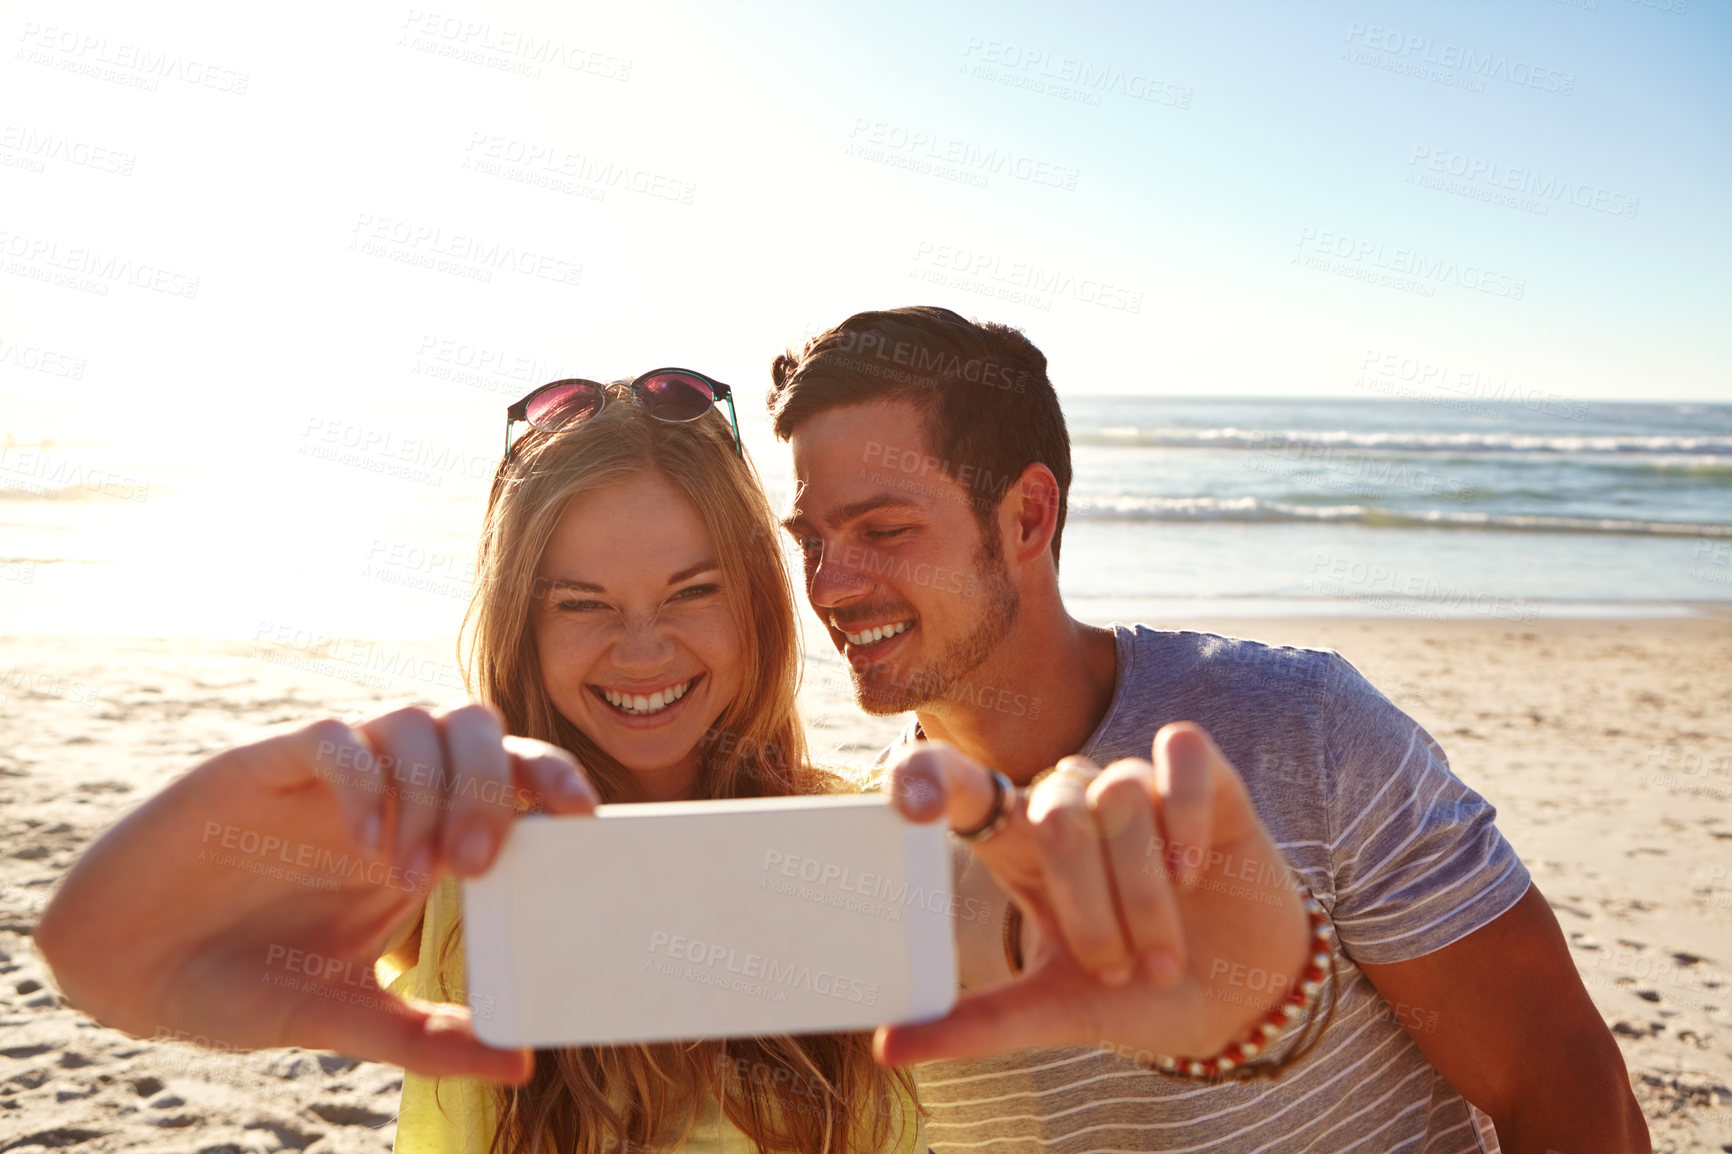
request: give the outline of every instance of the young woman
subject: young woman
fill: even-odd
[[[508,832],[510,812],[529,805],[580,813],[596,801],[653,801],[835,792],[849,783],[809,765],[796,709],[797,651],[792,592],[763,490],[716,405],[727,387],[687,370],[660,370],[628,383],[555,382],[509,409],[507,451],[490,494],[466,635],[465,670],[485,710],[399,711],[351,729],[330,721],[278,740],[280,755],[215,758],[172,785],[97,842],[69,875],[38,927],[38,940],[70,999],[104,1021],[141,1034],[188,1021],[224,1044],[349,1047],[363,1028],[373,1054],[414,1053],[418,1068],[487,1072],[482,1078],[406,1075],[396,1149],[403,1154],[533,1151],[791,1151],[830,1154],[924,1148],[909,1078],[873,1062],[869,1035],[825,1035],[542,1051],[525,1083],[507,1055],[482,1059],[462,1017],[432,1006],[466,1001],[456,874],[481,873]],[[296,844],[294,862],[323,862],[322,849],[368,852],[396,869],[350,871],[335,889],[181,860],[195,829],[206,841]],[[378,981],[407,1001],[378,996],[376,1006],[281,990],[269,970],[295,955],[377,963]],[[246,989],[243,957],[258,959],[266,971]],[[113,951],[131,942],[130,964],[115,964]],[[587,784],[556,750],[575,754]],[[509,437],[519,419],[531,426],[514,444]]]

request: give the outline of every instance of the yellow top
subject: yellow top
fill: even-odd
[[[481,1080],[466,1078],[433,1078],[405,1072],[394,1150],[396,1154],[485,1154],[497,1123],[490,1090]],[[459,927],[440,974],[436,965],[408,964],[394,952],[378,959],[374,968],[378,984],[391,992],[430,1001],[464,1003],[467,999],[463,935]],[[757,1154],[751,1141],[724,1114],[717,1099],[710,1095],[700,1106],[692,1132],[678,1148],[685,1154]],[[418,959],[437,959],[447,934],[460,925],[460,897],[456,879],[447,878],[428,896],[421,925]],[[890,1148],[900,1153],[926,1150],[923,1130],[913,1100],[900,1094],[902,1115],[916,1119],[912,1134]]]

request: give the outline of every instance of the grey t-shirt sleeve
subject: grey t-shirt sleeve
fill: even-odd
[[[1368,683],[1344,658],[1331,656],[1322,694],[1328,851],[1335,890],[1331,918],[1342,945],[1357,962],[1379,964],[1410,960],[1441,949],[1496,919],[1525,894],[1531,882],[1527,870],[1495,825],[1496,808],[1453,775],[1443,752],[1427,732]]]

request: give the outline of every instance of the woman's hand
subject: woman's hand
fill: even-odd
[[[1308,960],[1309,929],[1302,898],[1233,767],[1199,726],[1179,722],[1162,728],[1153,741],[1153,762],[1126,759],[1101,770],[1083,758],[1071,758],[1031,791],[1017,789],[1005,827],[970,848],[1023,913],[1030,945],[1020,977],[985,991],[965,993],[949,1016],[934,1023],[881,1028],[877,1041],[879,1057],[894,1066],[936,1058],[964,1059],[1023,1049],[1094,1043],[1147,1062],[1157,1055],[1207,1059],[1243,1036],[1265,1011],[1293,988]],[[979,827],[995,792],[989,772],[945,745],[912,746],[892,768],[888,787],[898,808],[913,821],[947,817],[953,830]]]
[[[68,1000],[97,1020],[138,1036],[192,1036],[226,1048],[300,1047],[333,1050],[431,1075],[463,1074],[521,1083],[533,1069],[531,1052],[492,1050],[475,1039],[467,1009],[399,999],[375,985],[372,964],[389,941],[415,921],[432,886],[443,875],[474,876],[488,869],[518,812],[534,809],[567,814],[592,812],[596,795],[570,754],[541,742],[504,736],[498,714],[472,703],[449,711],[398,710],[352,728],[333,719],[218,755],[176,780],[93,843],[69,872],[39,920],[35,938]]]

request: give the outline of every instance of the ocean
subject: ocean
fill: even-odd
[[[1536,616],[1676,613],[1732,598],[1732,405],[1595,403],[1555,398],[1503,401],[1443,394],[1427,398],[1231,399],[1079,398],[1066,405],[1075,472],[1061,568],[1064,591],[1088,617],[1109,601],[1155,601],[1166,614],[1364,613],[1444,617],[1477,614],[1519,620]]]
[[[1427,397],[1303,398],[1066,398],[1076,469],[1062,551],[1061,583],[1073,611],[1086,620],[1180,621],[1209,616],[1345,614],[1529,621],[1541,616],[1673,615],[1732,607],[1732,404],[1598,403],[1553,398],[1504,400],[1441,393]],[[462,443],[339,435],[298,427],[251,433],[227,445],[7,444],[0,450],[0,634],[436,638],[453,637],[468,595],[473,550],[499,431],[490,426]],[[744,435],[778,507],[787,492],[786,452],[749,416]]]

